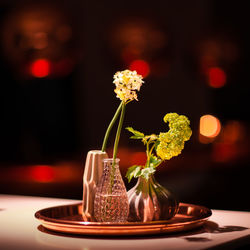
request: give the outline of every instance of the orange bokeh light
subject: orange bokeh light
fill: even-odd
[[[208,82],[209,86],[215,88],[219,88],[223,87],[226,83],[226,74],[221,68],[217,67],[211,67],[213,68],[209,68],[208,73]]]
[[[221,129],[221,124],[219,120],[214,116],[210,115],[205,115],[200,118],[200,135],[210,138],[214,138],[220,133]]]
[[[29,172],[31,179],[37,182],[50,182],[54,180],[55,178],[55,172],[53,168],[49,166],[45,165],[36,165],[31,167]]]
[[[49,75],[51,70],[51,64],[49,60],[45,59],[40,59],[33,61],[30,67],[30,72],[34,77],[41,78],[45,77]]]
[[[129,66],[129,68],[131,71],[136,70],[138,74],[142,75],[144,78],[148,76],[150,72],[150,67],[148,63],[149,62],[147,62],[143,60],[134,60],[134,62],[133,60]]]

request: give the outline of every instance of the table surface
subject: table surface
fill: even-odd
[[[83,250],[102,249],[117,249],[121,250],[126,249],[144,249],[142,250],[151,249],[155,250],[162,249],[212,249],[236,249],[236,247],[250,245],[250,212],[227,211],[219,210],[212,210],[213,214],[203,227],[193,231],[174,234],[168,234],[155,236],[125,237],[100,237],[65,235],[51,232],[42,228],[39,221],[34,217],[34,213],[38,210],[48,207],[75,203],[80,201],[75,200],[35,197],[20,196],[4,195],[0,195],[0,250],[18,249],[33,250],[40,249],[44,250],[53,249]]]

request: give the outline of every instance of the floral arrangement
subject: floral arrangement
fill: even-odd
[[[94,204],[94,216],[97,221],[106,222],[123,222],[127,221],[129,210],[129,204],[126,189],[120,173],[117,156],[117,153],[120,136],[125,114],[125,108],[128,103],[134,100],[137,100],[137,91],[139,91],[143,83],[141,75],[138,75],[136,71],[126,70],[117,72],[114,76],[114,83],[116,87],[114,91],[121,102],[117,110],[106,131],[102,147],[102,152],[106,151],[107,142],[112,128],[120,115],[113,150],[113,158],[109,158],[102,161],[104,165],[102,176],[96,189]]]
[[[169,128],[168,132],[163,132],[158,135],[154,134],[148,135],[133,129],[132,127],[125,128],[132,133],[131,139],[138,139],[142,141],[146,147],[146,152],[147,158],[146,162],[144,166],[136,165],[133,166],[128,169],[126,176],[129,182],[133,177],[137,178],[141,176],[145,178],[145,179],[149,179],[150,175],[154,173],[156,169],[163,161],[168,160],[175,156],[178,156],[182,151],[184,147],[184,143],[190,139],[192,132],[190,126],[190,122],[186,116],[175,113],[169,113],[164,116],[163,121],[168,124]]]
[[[137,95],[140,90],[143,83],[142,76],[135,71],[126,70],[115,72],[113,83],[116,85],[114,91],[116,93],[116,97],[120,99],[120,103],[106,131],[103,142],[101,151],[98,151],[98,156],[104,160],[100,166],[101,161],[97,161],[97,167],[95,167],[103,170],[101,178],[96,180],[97,186],[92,192],[82,197],[91,197],[94,193],[94,199],[88,202],[84,201],[83,204],[89,204],[93,201],[93,206],[87,207],[82,214],[90,214],[89,218],[101,222],[114,222],[139,221],[165,220],[174,216],[178,208],[178,202],[171,193],[155,181],[152,175],[156,169],[162,162],[180,154],[184,146],[185,141],[189,140],[192,132],[189,126],[190,122],[186,116],[170,113],[164,116],[164,120],[169,126],[169,131],[160,133],[159,135],[154,134],[148,135],[133,129],[132,127],[126,128],[133,134],[130,138],[142,140],[146,148],[147,159],[144,166],[135,165],[129,168],[126,175],[129,181],[134,177],[144,177],[138,179],[137,185],[127,192],[119,168],[119,160],[117,157],[118,146],[125,115],[125,109],[127,104],[134,100],[138,100]],[[119,120],[113,150],[113,158],[107,158],[106,150],[108,139],[112,129],[119,117]],[[90,168],[96,165],[89,163]],[[145,205],[139,207],[139,203]],[[90,190],[88,187],[84,190]]]
[[[120,114],[120,117],[115,140],[113,152],[113,160],[115,161],[117,154],[118,146],[122,127],[124,119],[125,113],[125,108],[128,103],[134,100],[138,100],[137,97],[137,91],[140,91],[140,89],[143,83],[142,76],[136,73],[138,72],[135,71],[126,70],[122,71],[118,71],[114,76],[114,80],[113,83],[114,83],[116,87],[114,91],[116,93],[116,97],[120,99],[122,101],[117,109],[115,114],[108,127],[106,131],[102,146],[102,151],[104,152],[106,150],[108,138],[113,127]]]

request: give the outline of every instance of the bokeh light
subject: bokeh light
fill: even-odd
[[[219,120],[219,119],[214,116],[210,115],[205,115],[200,118],[200,126],[199,130],[200,134],[201,135],[208,138],[214,138],[220,133],[221,129],[221,124]]]
[[[37,59],[39,60],[35,60],[31,65],[30,70],[31,75],[35,77],[40,78],[46,77],[50,74],[51,70],[51,64],[49,60],[45,59]]]
[[[131,163],[129,164],[134,165],[144,165],[147,159],[146,153],[144,152],[135,152],[131,154]]]
[[[32,39],[33,48],[36,49],[41,50],[47,48],[48,44],[48,34],[45,32],[37,32],[33,34]]]
[[[30,169],[30,176],[33,181],[42,182],[52,182],[55,178],[55,173],[53,168],[49,166],[45,165],[35,165],[37,166],[32,166]]]
[[[227,80],[226,74],[221,68],[217,67],[210,67],[208,71],[208,82],[209,86],[215,88],[219,88],[223,87],[226,83],[226,78]]]
[[[133,71],[134,70],[136,70],[138,74],[142,75],[144,78],[148,76],[150,72],[150,67],[148,63],[146,61],[142,60],[135,60],[130,64],[129,69]]]
[[[246,133],[244,125],[239,121],[233,120],[231,120],[226,123],[222,132],[221,139],[223,141],[229,143],[234,143],[238,142],[245,139],[243,138],[246,138]]]

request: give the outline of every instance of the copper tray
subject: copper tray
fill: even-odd
[[[205,222],[212,214],[211,210],[205,207],[196,205],[181,203],[180,204],[178,212],[172,219],[164,221],[142,222],[111,223],[95,222],[84,222],[81,215],[82,207],[82,203],[52,207],[40,210],[35,213],[35,217],[39,220],[45,228],[55,231],[60,232],[73,234],[94,235],[136,235],[155,234],[185,231],[199,227],[205,223]]]

